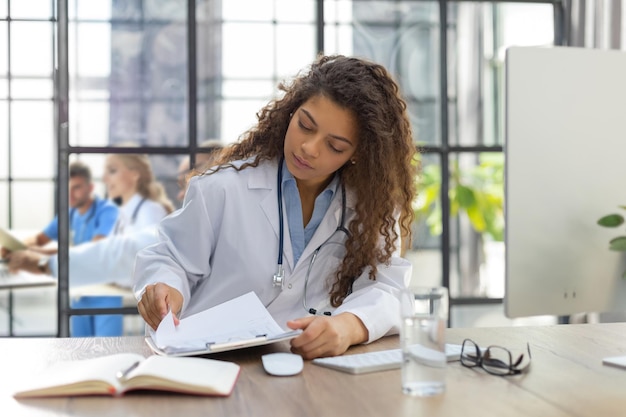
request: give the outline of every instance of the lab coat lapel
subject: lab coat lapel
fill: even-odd
[[[277,163],[263,162],[259,166],[258,175],[251,176],[249,182],[249,189],[256,189],[262,188],[271,190],[261,201],[260,206],[268,222],[272,225],[277,241],[280,239],[280,231],[277,202]],[[293,270],[293,255],[286,212],[283,205],[283,231],[284,235],[283,252],[283,265],[285,269]]]

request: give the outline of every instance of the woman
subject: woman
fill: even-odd
[[[126,233],[138,230],[157,223],[165,216],[173,211],[173,204],[167,197],[161,184],[155,181],[150,162],[147,155],[139,154],[112,154],[107,157],[103,180],[106,186],[109,197],[119,202],[121,207],[120,214],[113,233]]]
[[[244,135],[241,141],[223,150],[216,168],[191,180],[182,210],[161,222],[161,242],[138,252],[135,270],[135,289],[140,314],[151,328],[156,328],[169,309],[179,317],[196,313],[253,290],[278,323],[304,332],[291,341],[291,350],[307,358],[342,354],[351,345],[375,340],[399,330],[398,290],[406,287],[410,278],[411,264],[400,257],[402,239],[410,235],[414,189],[414,146],[405,103],[399,96],[397,85],[382,66],[356,58],[340,56],[321,57],[289,84],[280,84],[284,97],[272,101],[258,113],[258,124]]]
[[[141,154],[112,154],[107,157],[103,180],[107,189],[108,196],[120,203],[120,209],[117,221],[113,229],[113,235],[124,235],[135,234],[140,237],[139,232],[155,225],[168,214],[173,211],[173,205],[164,192],[162,185],[155,180],[148,156]],[[95,316],[77,315],[72,317],[71,324],[72,336],[118,336],[123,334],[123,317],[118,315],[99,315]],[[72,308],[111,308],[122,307],[122,296],[85,295],[72,301]],[[74,272],[71,280],[73,285],[92,278],[83,279]],[[94,246],[96,250],[105,246]],[[145,232],[146,236],[150,236],[149,230]],[[134,239],[141,242],[147,239]],[[128,246],[122,245],[120,249]],[[109,277],[112,281],[115,277]]]

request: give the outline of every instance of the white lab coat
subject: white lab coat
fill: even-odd
[[[158,228],[156,224],[137,231],[118,235],[111,235],[104,239],[75,246],[69,249],[69,260],[70,282],[71,287],[99,284],[114,284],[126,288],[131,288],[131,280],[135,257],[138,251],[158,241]],[[58,260],[55,256],[50,259],[49,266],[53,276],[58,277]]]
[[[183,207],[163,220],[160,226],[159,243],[146,248],[138,253],[135,270],[135,296],[139,300],[147,285],[160,282],[170,285],[180,291],[184,298],[182,317],[194,314],[253,290],[280,326],[286,329],[286,321],[309,315],[302,306],[305,276],[314,250],[334,233],[340,222],[341,210],[341,192],[336,192],[326,215],[295,266],[285,212],[283,263],[285,274],[285,283],[283,289],[273,286],[272,279],[276,272],[279,241],[279,228],[277,194],[277,163],[264,161],[256,168],[247,168],[239,172],[228,168],[214,174],[191,178]],[[340,245],[327,245],[317,258],[307,286],[307,306],[334,313],[351,312],[360,318],[369,331],[369,342],[388,334],[398,333],[400,325],[398,299],[399,291],[408,285],[411,274],[411,264],[398,256],[393,257],[389,266],[379,265],[375,282],[369,279],[367,270],[354,282],[353,291],[337,310],[329,306],[329,287],[322,270],[332,275],[341,259],[330,253]],[[346,227],[355,215],[353,198],[347,191]]]
[[[113,234],[123,234],[132,233],[157,224],[168,214],[162,204],[152,200],[144,198],[136,193],[127,203],[120,207],[118,218],[113,229]]]
[[[143,198],[139,194],[135,194],[120,210],[118,219],[114,228],[114,233],[103,239],[74,246],[69,249],[69,261],[70,283],[71,287],[99,284],[115,284],[121,287],[132,288],[132,274],[136,255],[138,251],[158,241],[157,225],[166,216],[167,212],[161,204],[152,200],[146,199],[138,210],[135,210]],[[58,277],[58,258],[55,256],[50,259],[49,266],[53,276]]]

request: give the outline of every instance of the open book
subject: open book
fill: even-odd
[[[23,250],[27,248],[25,244],[19,239],[7,230],[1,227],[0,228],[0,247],[4,247],[8,250],[13,251]]]
[[[211,396],[229,396],[241,371],[239,365],[230,362],[201,358],[176,358],[157,356],[150,356],[146,358],[139,354],[131,353],[121,353],[90,359],[61,362],[56,363],[41,374],[32,377],[26,386],[19,388],[13,395],[17,398],[98,395],[121,395],[130,390],[152,390],[176,392],[188,394]]]
[[[290,331],[284,331],[272,317],[254,292],[250,292],[191,316],[181,319],[179,325],[175,326],[171,312],[163,318],[156,331],[149,329],[151,335],[146,337],[146,342],[153,351],[159,355],[176,356],[188,356],[215,353],[248,347],[263,345],[293,338],[300,334],[302,330]]]

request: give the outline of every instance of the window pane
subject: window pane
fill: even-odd
[[[184,146],[188,144],[187,118],[186,106],[186,102],[182,100],[168,100],[161,103],[157,102],[148,106],[146,125],[147,137],[146,144],[154,146]]]
[[[71,19],[89,20],[110,19],[111,13],[111,1],[106,1],[79,0],[70,0],[68,3],[68,14]],[[128,8],[129,4],[134,3],[131,1],[126,1],[122,2],[118,1],[115,8],[119,11]]]
[[[273,18],[274,0],[257,0],[253,1],[245,0],[230,0],[222,2],[222,13],[224,20],[251,21],[271,21]],[[254,44],[259,44],[255,34],[255,40]]]
[[[5,228],[5,229],[9,227],[8,208],[8,201],[9,203],[8,194],[8,182],[0,178],[0,227]]]
[[[48,22],[13,22],[11,26],[11,71],[14,76],[51,76],[53,61],[52,56],[53,40],[52,36],[53,32],[53,25]],[[17,2],[21,4],[27,4],[27,2]]]
[[[223,125],[222,136],[222,141],[226,144],[236,141],[242,133],[255,125],[257,121],[255,115],[267,102],[267,100],[228,100],[223,103],[222,127]]]
[[[412,245],[405,255],[413,265],[413,275],[412,280],[414,284],[425,285],[441,285],[442,281],[441,220],[441,201],[440,197],[441,175],[441,165],[439,156],[435,154],[421,154],[421,171],[416,180],[418,185],[417,199],[414,204],[415,219],[413,227]]]
[[[72,24],[69,30],[71,43],[69,46],[69,51],[76,51],[76,53],[70,53],[70,72],[72,77],[108,77],[111,72],[111,26],[107,23],[83,23],[81,24]],[[130,42],[124,47],[128,48],[136,39],[117,39],[119,40]],[[135,45],[137,48],[141,45]]]
[[[121,101],[110,107],[109,128],[109,144],[114,145],[121,143],[125,143],[132,142],[137,144],[144,143],[146,137],[142,122],[142,109],[140,103],[131,103]]]
[[[274,74],[274,53],[273,49],[274,41],[274,27],[270,24],[249,24],[225,23],[223,29],[223,40],[224,44],[229,46],[223,50],[223,75],[227,78],[245,77],[252,78],[271,78]],[[250,37],[241,35],[246,33],[254,33],[254,42],[250,42]]]
[[[108,102],[91,102],[84,101],[80,102],[75,102],[69,107],[70,111],[70,142],[75,146],[104,146],[108,145],[109,137],[109,106]]]
[[[335,26],[325,25],[325,41],[324,50],[326,54],[337,54],[352,55],[353,51],[353,41],[354,31],[352,25],[341,25]]]
[[[328,5],[327,25],[325,30],[327,35],[325,49],[326,53],[340,53],[367,57],[384,65],[398,81],[403,96],[407,102],[409,115],[417,142],[425,144],[436,144],[440,142],[439,53],[439,36],[438,3],[434,1],[428,2],[401,1],[397,2],[368,1],[351,3],[350,10],[338,9],[347,7],[345,2],[332,3]],[[353,21],[351,25],[331,26],[333,19],[346,22]]]
[[[53,104],[49,102],[13,102],[12,106],[11,121],[12,135],[11,139],[12,177],[17,178],[52,178],[54,174],[56,157],[54,146]]]
[[[324,0],[324,18],[326,23],[342,23],[351,22],[353,19],[352,0]]]
[[[186,21],[187,15],[187,0],[149,0],[140,2],[142,12],[145,20],[163,20],[183,22]]]
[[[226,98],[248,98],[252,97],[257,98],[269,98],[276,92],[276,84],[274,81],[266,80],[238,80],[234,81],[228,80],[223,81],[223,96]]]
[[[163,186],[168,197],[176,208],[183,202],[178,200],[178,197],[180,189],[178,183],[178,169],[182,158],[187,156],[179,155],[152,155],[150,158],[156,180]]]
[[[5,77],[8,72],[8,52],[7,45],[8,47],[7,30],[7,22],[0,22],[0,77]]]
[[[55,337],[57,332],[57,291],[56,286],[38,288],[25,288],[14,292],[13,311],[15,323],[13,330],[15,336],[40,336]]]
[[[12,98],[21,99],[53,99],[53,84],[51,79],[20,79],[14,78],[11,82],[11,90]]]
[[[289,22],[315,22],[316,8],[315,1],[311,0],[300,0],[296,1],[290,0],[276,0],[276,19],[280,24],[282,21]],[[300,45],[305,44],[307,43],[300,43]]]
[[[4,18],[7,16],[8,12],[8,0],[0,0],[0,18]]]
[[[9,162],[7,157],[9,148],[8,145],[8,136],[9,132],[8,117],[8,103],[5,101],[0,101],[0,180],[8,178],[8,162]]]
[[[43,182],[34,182],[14,181],[12,184],[12,196],[11,205],[13,221],[13,229],[29,230],[35,232],[45,227],[53,217],[55,213],[54,207],[55,203],[54,190],[54,186],[51,181]]]
[[[14,19],[50,19],[52,16],[52,8],[53,2],[50,0],[39,0],[17,1],[11,1],[11,17]]]
[[[222,120],[221,113],[221,100],[212,99],[203,101],[199,100],[197,104],[197,135],[198,143],[210,139],[216,139],[222,141],[223,136],[221,127],[220,125]]]
[[[527,46],[553,45],[554,36],[554,7],[549,4],[527,4],[471,2],[449,3],[448,9],[450,18],[449,27],[449,93],[451,108],[450,129],[450,143],[471,146],[479,144],[490,145],[501,145],[504,141],[504,61],[505,51],[510,45]],[[527,30],[529,20],[533,22],[534,31]]]
[[[504,193],[503,179],[504,165],[504,158],[502,153],[458,154],[450,160],[450,181],[451,239],[451,267],[450,290],[457,296],[487,296],[502,297],[504,289],[504,249],[503,245],[504,223],[503,209]]]
[[[315,26],[311,25],[298,25],[285,24],[276,26],[276,48],[277,74],[279,78],[292,77],[300,70],[314,60],[316,55],[316,41]]]

